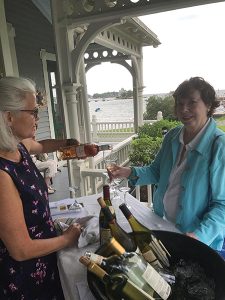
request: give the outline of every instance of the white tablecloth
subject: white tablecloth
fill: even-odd
[[[63,289],[66,300],[93,300],[95,299],[88,287],[87,280],[87,269],[79,262],[79,258],[88,250],[93,251],[97,250],[99,246],[99,242],[79,249],[75,246],[58,252],[58,266]],[[127,204],[130,205],[130,209],[134,216],[145,226],[154,230],[163,230],[179,232],[172,223],[166,221],[156,215],[148,208],[128,193],[127,198]],[[70,198],[50,203],[50,206],[53,219],[60,218],[66,218],[70,217],[75,218],[80,218],[89,215],[99,215],[100,207],[97,201],[97,198],[102,195],[92,195],[78,198],[77,199],[79,203],[83,203],[84,207],[78,212],[70,211],[61,212],[57,207],[63,204],[72,204],[74,200]],[[117,202],[113,202],[119,224],[127,231],[132,231],[127,221],[118,208],[119,200]]]

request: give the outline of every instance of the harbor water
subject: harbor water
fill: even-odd
[[[90,117],[92,120],[92,115],[96,116],[98,122],[115,122],[130,121],[130,122],[134,121],[133,99],[109,99],[105,98],[107,99],[102,99],[90,100],[89,105]],[[145,111],[146,107],[146,101],[143,101],[143,112]]]

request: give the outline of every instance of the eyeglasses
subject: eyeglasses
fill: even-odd
[[[37,106],[35,109],[31,110],[21,110],[19,111],[26,112],[30,112],[31,116],[32,114],[36,120],[38,117],[39,110]]]

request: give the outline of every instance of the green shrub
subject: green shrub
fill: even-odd
[[[139,166],[141,166],[149,164],[154,158],[160,147],[162,142],[162,138],[161,137],[153,138],[146,135],[146,136],[143,135],[142,137],[134,139],[132,142],[132,150],[129,156],[132,165]]]
[[[161,120],[151,124],[146,124],[140,127],[139,126],[138,135],[132,142],[131,145],[131,152],[129,153],[129,157],[131,165],[138,166],[148,165],[155,157],[161,146],[163,137],[162,134],[162,128],[165,127],[169,130],[175,127],[180,123],[176,121]]]
[[[149,124],[145,124],[138,129],[138,137],[142,137],[140,136],[145,135],[155,138],[156,137],[162,137],[162,128],[165,127],[169,130],[177,126],[177,125],[181,123],[177,121],[171,121],[162,119],[162,120],[154,122],[155,123]]]

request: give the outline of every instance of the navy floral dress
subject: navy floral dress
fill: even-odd
[[[3,242],[0,239],[0,299],[3,300],[7,299],[14,300],[63,300],[64,298],[61,287],[57,265],[56,253],[51,254],[46,256],[32,259],[20,262],[13,259],[9,254]],[[29,234],[32,239],[45,239],[55,237],[56,235],[49,209],[47,187],[43,178],[33,162],[26,148],[20,143],[18,147],[22,157],[21,161],[17,163],[1,158],[0,159],[0,169],[6,171],[11,177],[19,192],[22,202],[26,224]],[[8,200],[10,202],[10,194]]]

